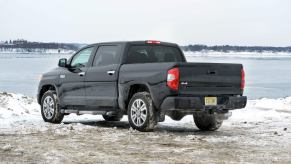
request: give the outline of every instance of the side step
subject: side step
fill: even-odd
[[[61,109],[61,113],[70,114],[70,113],[74,113],[78,115],[86,114],[99,115],[113,115],[117,112],[107,111],[94,111],[90,110],[92,111],[79,110],[65,109]]]

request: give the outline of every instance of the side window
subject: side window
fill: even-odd
[[[91,48],[87,48],[82,50],[74,56],[71,62],[71,67],[85,67],[87,63],[89,60],[91,54],[93,50],[93,47],[89,47]]]
[[[114,64],[118,64],[120,59],[120,57],[118,53],[119,51],[119,46],[99,46],[99,47],[96,54],[93,64],[93,66],[101,66]]]
[[[149,48],[145,46],[134,46],[130,47],[127,57],[127,62],[128,64],[135,63],[148,63],[150,60]]]

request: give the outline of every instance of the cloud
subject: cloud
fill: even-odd
[[[176,42],[182,44],[195,43],[210,44],[208,45],[221,44],[252,45],[269,45],[280,46],[291,45],[291,1],[285,0],[266,0],[262,1],[244,0],[183,0],[179,1],[153,0],[146,0],[142,1],[128,0],[119,1],[113,0],[102,1],[88,0],[85,1],[73,0],[1,0],[0,3],[1,8],[0,13],[1,17],[0,40],[22,38],[40,41],[79,42],[93,43],[94,42],[116,40],[137,40],[151,38],[157,38],[161,40]]]

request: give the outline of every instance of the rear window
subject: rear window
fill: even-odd
[[[144,45],[140,46],[131,46],[128,51],[126,63],[153,63],[172,62],[183,62],[183,58],[181,52],[178,48],[169,46],[157,45]]]

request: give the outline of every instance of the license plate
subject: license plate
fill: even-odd
[[[205,105],[217,105],[217,97],[205,97]]]

